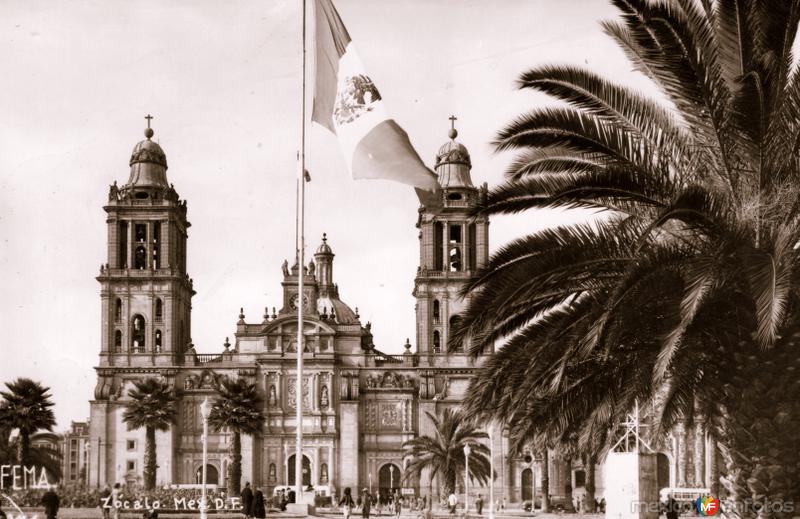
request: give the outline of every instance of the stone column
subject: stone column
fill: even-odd
[[[687,447],[688,434],[687,431],[687,424],[682,420],[676,427],[677,449],[676,455],[677,463],[677,487],[687,487],[687,469],[689,454]]]
[[[706,487],[705,468],[706,451],[705,446],[705,422],[702,420],[698,420],[695,425],[694,452],[694,482],[697,487]]]

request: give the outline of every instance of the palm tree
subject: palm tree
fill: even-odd
[[[423,469],[428,469],[431,482],[438,475],[445,495],[455,491],[457,481],[465,473],[465,461],[464,447],[470,444],[469,473],[471,482],[476,480],[482,485],[487,484],[490,478],[490,448],[482,442],[488,439],[488,435],[465,420],[460,412],[444,409],[440,418],[426,411],[426,413],[435,429],[435,436],[423,435],[403,443],[405,454],[411,460],[406,466],[404,478],[409,479],[414,477],[419,478]]]
[[[171,387],[167,382],[155,377],[151,377],[134,381],[133,386],[128,392],[130,400],[125,403],[126,407],[123,416],[123,420],[127,425],[128,430],[145,428],[144,486],[147,491],[155,488],[156,482],[157,459],[156,450],[156,431],[167,431],[171,425],[175,424],[177,417],[177,399]]]
[[[541,511],[547,514],[550,510],[550,492],[549,494],[550,476],[549,451],[546,447],[541,449],[539,457],[541,460],[540,466],[541,476],[541,489],[542,493],[541,502]],[[532,511],[535,507],[535,502],[532,506]]]
[[[54,406],[49,393],[50,388],[43,386],[39,383],[27,378],[19,378],[9,383],[6,383],[7,391],[0,391],[3,400],[0,404],[0,421],[9,425],[5,428],[9,434],[12,429],[17,429],[19,434],[16,444],[16,463],[27,467],[31,462],[30,436],[38,430],[51,431],[56,424],[52,407]]]
[[[545,230],[519,239],[502,248],[463,290],[470,302],[452,336],[454,344],[468,338],[474,356],[500,339],[506,340],[474,380],[466,402],[467,416],[499,419],[524,440],[542,434],[556,438],[575,433],[581,446],[609,446],[613,428],[637,402],[655,402],[653,435],[663,435],[679,420],[700,412],[718,443],[723,463],[720,472],[732,515],[753,516],[744,502],[788,502],[800,500],[800,453],[800,385],[796,380],[800,334],[800,247],[800,77],[791,52],[800,18],[799,0],[612,0],[622,19],[602,23],[635,67],[658,87],[662,98],[654,100],[578,66],[542,66],[522,74],[519,86],[546,93],[562,102],[558,107],[536,109],[509,124],[497,137],[497,150],[521,150],[508,171],[508,182],[490,191],[478,210],[484,214],[513,213],[535,208],[585,208],[603,213],[594,221]]]
[[[229,474],[227,480],[227,487],[229,495],[239,495],[241,487],[241,434],[253,435],[259,433],[262,429],[265,418],[263,410],[263,399],[257,390],[256,385],[243,378],[233,379],[225,377],[220,379],[218,386],[220,396],[213,402],[209,418],[209,424],[217,430],[228,428],[233,434],[230,450],[231,461],[229,465]]]

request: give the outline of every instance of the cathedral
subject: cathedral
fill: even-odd
[[[334,268],[334,236],[322,236],[308,265],[282,265],[283,307],[266,309],[262,318],[249,321],[240,311],[234,339],[217,354],[197,354],[191,343],[191,301],[195,291],[187,269],[188,206],[167,178],[167,158],[148,125],[144,140],[135,145],[129,162],[130,174],[125,185],[111,184],[107,205],[107,257],[98,274],[102,305],[101,340],[96,387],[91,401],[89,485],[141,483],[144,457],[144,430],[128,430],[122,418],[128,391],[135,379],[157,376],[169,381],[179,399],[178,421],[169,431],[157,433],[158,485],[190,485],[198,483],[202,467],[202,421],[198,407],[206,397],[215,398],[215,382],[220,376],[243,377],[256,383],[264,399],[266,421],[261,434],[242,437],[243,480],[263,487],[268,496],[278,486],[294,484],[296,405],[303,405],[303,482],[322,492],[339,493],[346,487],[424,495],[439,488],[424,471],[419,480],[403,480],[403,443],[419,435],[434,435],[430,416],[458,406],[481,360],[446,348],[449,332],[464,305],[458,290],[489,258],[489,219],[470,217],[470,212],[487,188],[473,185],[470,155],[453,128],[435,158],[435,170],[442,188],[443,208],[435,213],[419,208],[416,225],[419,231],[419,264],[414,277],[416,332],[413,343],[407,338],[403,354],[385,354],[373,342],[370,323],[362,323],[358,311],[340,299]],[[494,433],[495,497],[510,504],[541,495],[539,465],[531,452],[509,453],[507,438]],[[225,485],[230,433],[210,431],[207,471],[209,484]],[[587,478],[579,462],[568,468],[551,454],[549,494],[557,500],[569,483],[579,496]],[[304,377],[296,380],[297,308],[304,305]],[[337,268],[356,268],[342,256]],[[597,495],[602,496],[602,478],[598,467]],[[298,294],[298,276],[304,276],[304,292]],[[488,495],[488,488],[477,488],[471,493]]]

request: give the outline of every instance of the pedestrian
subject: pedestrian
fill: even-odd
[[[344,494],[342,498],[339,502],[339,506],[343,507],[343,515],[345,519],[349,519],[354,505],[355,504],[351,494],[351,488],[347,486],[344,490]]]
[[[400,517],[402,510],[403,500],[402,496],[398,493],[395,498],[395,513],[397,517]]]
[[[253,502],[254,496],[249,482],[245,482],[245,486],[241,492],[242,510],[244,515],[246,519],[250,519],[252,517],[253,507]]]
[[[115,483],[113,488],[111,492],[111,499],[110,503],[111,507],[111,512],[113,519],[120,519],[120,508],[122,495],[121,491],[121,487],[119,483]]]
[[[361,502],[362,512],[362,518],[368,519],[370,516],[370,512],[372,501],[372,499],[366,487],[362,491]]]
[[[679,513],[678,502],[674,499],[671,493],[668,496],[666,512],[666,519],[678,519]]]
[[[448,498],[447,501],[449,508],[449,513],[451,516],[455,516],[456,512],[456,508],[458,503],[458,500],[454,492],[451,492],[451,493]]]
[[[478,515],[482,515],[482,511],[483,507],[484,504],[483,499],[481,494],[479,494],[475,502],[476,511]]]
[[[99,495],[99,505],[101,509],[103,519],[109,519],[111,507],[112,504],[110,499],[111,495],[111,490],[109,486],[105,485],[101,491]]]
[[[44,494],[41,499],[41,504],[43,504],[45,508],[45,514],[48,519],[54,519],[57,517],[60,501],[58,496],[52,487],[48,487],[48,490]]]
[[[266,512],[264,496],[261,487],[257,487],[253,499],[253,503],[252,508],[253,516],[258,519],[266,519]]]
[[[2,509],[2,504],[0,501],[0,519],[6,519],[7,517],[5,513]]]

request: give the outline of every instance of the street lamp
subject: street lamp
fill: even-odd
[[[490,422],[488,430],[490,453],[490,475],[489,482],[490,486],[489,491],[489,519],[494,519],[494,462],[493,449],[494,445],[493,440],[493,428]]]
[[[471,448],[469,444],[466,444],[463,449],[465,456],[465,516],[467,515],[469,507],[469,457],[471,452]]]
[[[368,473],[369,487],[369,492],[371,496],[372,494],[372,477],[371,473],[372,472]]]
[[[203,435],[202,474],[201,505],[200,515],[201,519],[206,519],[207,509],[207,462],[208,454],[207,450],[208,444],[208,419],[211,411],[208,397],[206,397],[200,406],[200,411],[203,421]]]

